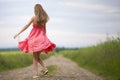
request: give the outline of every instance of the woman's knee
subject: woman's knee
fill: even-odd
[[[33,58],[34,56],[35,60],[39,62],[40,60],[41,62],[40,53],[33,53]]]
[[[33,59],[37,60],[37,54],[35,53],[33,53]]]

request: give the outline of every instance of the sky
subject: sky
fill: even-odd
[[[84,47],[88,46],[95,45],[103,41],[105,41],[107,36],[111,36],[116,37],[120,35],[120,0],[0,0],[0,48],[7,48],[16,47],[18,46],[18,42],[24,40],[29,34],[32,28],[32,25],[24,32],[17,37],[19,38],[13,39],[13,37],[17,32],[21,30],[24,25],[30,20],[33,15],[34,17],[34,6],[36,3],[40,3],[48,14],[50,18],[49,22],[47,24],[47,35],[49,39],[57,45],[57,47],[68,47],[72,48],[77,47]]]

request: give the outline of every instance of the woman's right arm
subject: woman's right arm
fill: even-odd
[[[46,24],[44,24],[44,30],[46,34]]]
[[[14,39],[24,31],[30,26],[33,21],[33,16],[30,21],[19,31],[15,36],[14,34]]]

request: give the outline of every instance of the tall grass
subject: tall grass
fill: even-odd
[[[16,68],[24,67],[29,65],[32,64],[32,55],[30,54],[25,54],[18,51],[11,51],[7,52],[0,52],[0,71],[4,71]]]
[[[93,73],[97,73],[96,74],[101,76],[105,78],[105,80],[120,80],[120,38],[115,39],[113,38],[111,39],[109,39],[105,42],[103,42],[95,46],[88,47],[86,48],[82,48],[78,50],[74,50],[64,51],[61,52],[64,56],[69,58],[78,63],[78,65],[83,67],[93,72]]]
[[[27,54],[20,51],[3,51],[5,52],[0,52],[0,72],[3,71],[5,71],[17,68],[25,67],[31,65],[32,63],[33,56],[32,53],[29,53]],[[50,55],[41,54],[42,59],[45,59],[54,54],[51,53]]]

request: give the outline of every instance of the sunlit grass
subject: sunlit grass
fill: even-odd
[[[0,71],[4,71],[9,70],[16,68],[24,67],[32,64],[32,55],[30,54],[25,54],[19,51],[7,51],[9,52],[5,51],[4,52],[0,52]]]
[[[20,51],[3,51],[5,52],[0,52],[0,71],[5,71],[17,68],[25,67],[31,65],[32,63],[33,56],[32,53],[24,53]],[[54,53],[50,53],[49,55],[43,54],[41,54],[42,59],[45,59],[52,55],[54,55]]]

